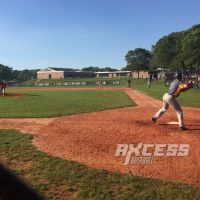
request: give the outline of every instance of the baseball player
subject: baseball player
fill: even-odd
[[[131,79],[129,77],[128,82],[128,88],[131,88]]]
[[[152,74],[149,74],[147,77],[147,88],[150,88],[151,86],[152,78]]]
[[[154,123],[165,113],[169,106],[170,105],[176,113],[178,118],[179,126],[180,130],[184,131],[185,130],[189,130],[184,126],[183,121],[183,113],[180,105],[175,98],[179,96],[181,92],[184,92],[190,88],[189,86],[191,82],[191,80],[190,79],[188,83],[182,83],[182,75],[183,74],[179,73],[176,75],[176,79],[171,83],[167,93],[164,94],[163,99],[163,106],[152,118],[152,120]]]
[[[5,92],[7,85],[5,81],[3,81],[3,83],[2,81],[0,85],[2,96],[6,95],[5,94]]]

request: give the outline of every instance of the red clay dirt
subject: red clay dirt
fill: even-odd
[[[200,152],[200,109],[183,107],[185,123],[189,130],[184,132],[178,131],[178,125],[168,124],[168,122],[177,121],[176,114],[170,109],[155,125],[151,121],[151,116],[161,107],[162,102],[154,99],[138,91],[130,89],[120,88],[120,90],[123,90],[136,102],[137,106],[102,111],[54,118],[32,119],[0,119],[0,128],[15,128],[25,132],[29,132],[34,134],[33,144],[40,150],[52,155],[63,158],[67,160],[73,160],[91,167],[105,169],[109,171],[116,171],[136,175],[182,182],[193,184],[200,184],[200,162],[199,158]],[[115,157],[117,144],[134,144],[141,142],[151,144],[190,144],[190,149],[189,156],[185,157],[158,157],[153,159],[153,164],[147,165],[138,165],[134,164],[124,165],[125,157]]]
[[[26,94],[14,93],[8,93],[6,92],[4,96],[2,95],[4,94],[0,93],[0,97],[13,97],[26,96]]]

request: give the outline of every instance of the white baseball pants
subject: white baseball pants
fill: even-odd
[[[169,105],[171,106],[176,113],[178,118],[179,126],[179,127],[183,127],[183,113],[180,105],[177,101],[175,97],[172,95],[167,94],[169,93],[165,93],[163,97],[163,106],[153,117],[156,119],[160,118],[166,111],[169,107]]]

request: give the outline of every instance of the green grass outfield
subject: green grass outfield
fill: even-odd
[[[168,88],[164,86],[164,81],[154,81],[152,82],[152,86],[149,90],[147,87],[147,84],[145,80],[146,79],[135,79],[131,78],[132,82],[132,87],[137,89],[143,92],[148,95],[161,100],[163,95],[167,90]],[[181,94],[177,99],[183,106],[196,107],[200,107],[200,89],[190,89],[190,90],[186,92]],[[119,80],[121,84],[117,85],[106,85],[103,87],[127,87],[127,82],[129,78],[125,77],[120,77],[122,78],[117,77],[119,78],[91,78],[75,79],[71,79],[51,80],[44,80],[41,82],[64,82],[71,81],[76,82],[83,81],[92,82],[96,82],[100,80]],[[98,85],[89,85],[85,86],[58,86],[61,87],[68,87],[66,88],[72,87],[70,88],[82,87],[84,88],[89,87],[98,88]]]
[[[43,196],[47,199],[56,199],[63,200],[61,199],[94,200],[126,200],[130,199],[143,200],[200,200],[200,187],[190,185],[147,178],[108,172],[104,170],[100,170],[92,169],[78,163],[60,159],[39,151],[31,143],[32,136],[27,134],[22,134],[14,130],[0,130],[0,160],[12,169],[26,182],[30,184]]]
[[[99,78],[76,78],[58,79],[44,80],[36,81],[38,83],[48,83],[51,85],[49,86],[36,86],[39,87],[64,87],[71,88],[69,87],[75,88],[79,87],[80,88],[90,87],[94,88],[98,88],[100,86],[96,83],[100,81],[100,80],[104,82],[104,81],[108,83],[107,84],[102,86],[105,87],[127,87],[127,83],[129,78],[128,77],[124,77],[118,78],[120,77],[112,78],[105,77],[101,77]],[[21,87],[34,87],[35,85],[35,81],[25,81],[26,82],[19,83],[18,86]],[[70,86],[72,85],[67,86],[61,85],[61,86],[56,84],[64,83],[66,82],[71,82],[75,83],[80,82],[87,82],[87,85],[81,85],[75,86],[77,85]],[[109,84],[109,82],[113,82],[114,81],[119,81],[120,84]]]
[[[164,86],[164,81],[153,81],[151,85],[151,88],[147,88],[147,84],[145,80],[143,79],[138,79],[140,80],[134,79],[132,82],[132,87],[138,90],[143,92],[148,95],[161,100],[164,94],[168,89],[169,88]],[[200,107],[200,89],[191,89],[181,94],[177,99],[180,103],[181,105],[191,107]],[[148,106],[148,101],[147,104]]]
[[[15,89],[11,89],[6,92],[18,93],[22,94],[23,93],[28,95],[15,97],[3,96],[5,97],[0,96],[0,116],[3,118],[11,118],[46,117],[53,117],[67,115],[89,112],[98,111],[113,108],[125,107],[134,105],[134,102],[122,91],[102,91],[100,90],[94,91],[37,91],[17,90]]]

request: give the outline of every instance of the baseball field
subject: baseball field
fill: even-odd
[[[151,88],[147,90],[146,83],[142,80],[134,80],[131,88],[126,88],[126,83],[122,87],[88,88],[58,88],[54,87],[38,88],[9,88],[5,97],[0,96],[0,158],[2,162],[16,173],[20,177],[46,199],[153,199],[191,199],[200,200],[200,163],[199,158],[200,134],[200,90],[192,89],[178,98],[183,107],[185,125],[190,129],[182,133],[178,128],[176,115],[171,109],[154,125],[151,120],[152,115],[162,106],[161,98],[166,89],[161,81],[153,82]],[[190,144],[189,156],[155,157],[152,164],[132,164],[124,165],[124,157],[115,157],[117,144],[136,144],[140,143],[147,144]]]

